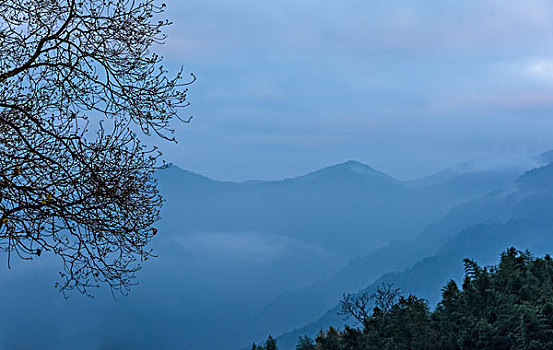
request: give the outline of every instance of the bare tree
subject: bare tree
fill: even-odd
[[[155,20],[163,11],[164,5],[156,5],[153,0],[1,0],[0,5],[0,249],[7,252],[8,264],[14,254],[24,259],[32,259],[46,253],[58,255],[64,264],[58,288],[62,291],[76,288],[87,295],[89,287],[105,284],[124,293],[132,284],[142,262],[153,254],[145,247],[158,230],[151,227],[158,219],[161,201],[153,174],[163,163],[156,148],[145,147],[139,135],[155,135],[167,140],[174,140],[171,122],[187,104],[186,88],[195,78],[183,81],[180,72],[171,77],[156,54],[150,52],[154,44],[162,44],[165,38],[161,30],[170,22]]]
[[[396,304],[401,293],[399,288],[393,288],[393,284],[382,283],[376,290],[374,293],[370,294],[366,292],[358,294],[344,294],[340,304],[341,308],[339,314],[345,316],[346,319],[353,317],[358,322],[365,325],[370,317],[373,309],[379,309],[382,313],[387,314],[391,311],[393,306]]]
[[[389,313],[394,305],[398,302],[398,298],[399,298],[401,294],[399,288],[393,288],[393,284],[385,283],[383,282],[371,296],[374,301],[374,306],[384,313]]]
[[[372,296],[365,292],[357,295],[355,294],[344,294],[342,299],[340,302],[341,309],[339,314],[345,316],[346,320],[352,317],[358,322],[362,324],[366,323],[370,316],[372,307],[371,297]]]

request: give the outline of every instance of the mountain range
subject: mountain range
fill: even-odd
[[[553,164],[530,170],[516,179],[512,184],[501,190],[497,190],[455,208],[442,219],[430,225],[414,239],[402,243],[396,242],[356,261],[354,265],[363,265],[366,273],[373,277],[384,272],[380,268],[378,273],[373,273],[375,265],[382,261],[391,261],[395,271],[383,274],[362,288],[353,291],[359,293],[365,292],[372,293],[383,283],[391,283],[406,295],[412,294],[426,298],[433,307],[440,297],[439,292],[449,279],[455,279],[461,285],[463,273],[463,258],[470,258],[491,265],[501,252],[512,246],[522,250],[528,249],[537,254],[551,253],[553,246]],[[299,336],[308,335],[313,337],[321,330],[331,326],[340,327],[348,323],[339,313],[338,297],[332,307],[315,321],[284,334],[277,339],[281,349],[293,349]],[[349,264],[339,275],[348,274],[344,271],[352,268]]]
[[[172,166],[158,172],[159,187],[166,200],[158,226],[159,234],[151,245],[159,257],[146,263],[130,296],[114,299],[108,291],[99,289],[94,300],[72,294],[67,301],[52,288],[59,265],[56,259],[45,255],[35,261],[14,263],[10,271],[0,271],[4,287],[0,291],[0,300],[4,306],[0,327],[0,343],[22,348],[48,348],[45,344],[54,344],[51,349],[72,349],[77,342],[81,349],[157,348],[192,349],[237,348],[265,337],[269,332],[276,336],[311,323],[316,328],[326,322],[317,320],[333,307],[343,292],[352,292],[368,287],[384,274],[401,272],[424,258],[438,254],[447,240],[472,223],[483,221],[496,222],[519,199],[481,201],[488,196],[509,197],[508,189],[523,170],[514,168],[480,171],[455,169],[412,181],[400,181],[359,162],[348,161],[298,177],[276,181],[223,182]],[[296,333],[289,333],[280,340],[285,344],[292,344]],[[523,187],[527,181],[523,175],[516,183]]]

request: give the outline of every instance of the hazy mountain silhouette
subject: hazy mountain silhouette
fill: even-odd
[[[553,245],[553,176],[553,164],[531,170],[519,177],[511,186],[467,203],[454,209],[443,219],[431,225],[414,240],[407,242],[397,242],[380,249],[376,252],[351,263],[335,275],[337,279],[349,279],[350,274],[360,276],[364,274],[374,281],[362,291],[371,291],[383,282],[392,283],[401,288],[405,294],[412,293],[426,298],[432,303],[437,302],[441,288],[449,278],[462,276],[462,259],[468,257],[490,264],[494,262],[500,252],[510,246],[515,246],[519,249],[529,249],[538,254],[548,253]],[[332,325],[341,326],[345,322],[337,313],[339,308],[335,306],[316,321],[280,337],[279,346],[283,349],[292,349],[298,336],[306,334],[313,336],[320,330]],[[410,261],[412,266],[401,272],[388,273],[377,279],[378,271],[399,271],[400,267],[406,268]],[[379,263],[389,265],[383,269],[375,268]],[[297,300],[304,300],[301,294],[295,296]],[[343,292],[354,292],[351,288]]]
[[[410,239],[402,241],[396,240],[382,247],[355,258],[338,271],[316,281],[306,288],[300,288],[284,293],[271,302],[243,327],[243,332],[263,339],[269,333],[277,334],[298,327],[315,320],[325,310],[334,305],[344,292],[348,291],[352,292],[364,287],[386,272],[397,271],[408,267],[423,257],[433,254],[447,238],[453,235],[465,226],[477,221],[493,221],[502,212],[500,211],[470,202],[453,209],[445,218],[429,225],[424,230],[414,231]],[[451,199],[486,193],[495,187],[510,186],[521,170],[515,169],[491,170],[468,173],[462,173],[458,169],[445,171],[419,180],[405,182],[403,186],[415,187],[426,193],[424,198],[431,198],[436,193],[443,195],[447,194]]]
[[[166,199],[158,234],[152,246],[160,257],[146,263],[138,278],[140,285],[131,291],[131,295],[114,301],[108,291],[100,291],[94,301],[73,294],[67,301],[52,287],[59,267],[56,260],[45,255],[33,262],[12,263],[12,271],[2,270],[0,276],[7,287],[0,290],[4,316],[0,320],[0,343],[15,347],[53,349],[73,349],[77,343],[81,349],[155,348],[206,349],[238,347],[254,335],[269,328],[269,321],[274,320],[274,326],[289,330],[291,318],[301,314],[290,308],[290,317],[283,320],[269,303],[287,290],[306,288],[316,281],[326,288],[332,284],[332,291],[324,290],[322,303],[317,297],[305,313],[305,324],[333,304],[335,294],[367,285],[392,264],[382,253],[372,253],[375,264],[374,276],[363,277],[364,258],[356,259],[395,239],[410,239],[430,222],[443,216],[451,207],[501,186],[514,177],[512,171],[475,175],[461,174],[426,185],[418,186],[398,181],[361,163],[350,161],[294,178],[277,181],[252,181],[241,183],[217,181],[173,166],[159,172],[160,188]],[[244,333],[244,325],[250,325],[253,318],[266,326]],[[343,273],[335,274],[349,259],[355,259]],[[305,299],[298,298],[295,304],[273,304],[298,308]],[[475,181],[458,180],[458,176],[467,176]]]
[[[254,231],[282,235],[314,244],[341,254],[346,259],[368,252],[392,240],[411,237],[428,223],[441,217],[453,206],[508,183],[517,176],[516,170],[494,171],[460,174],[426,186],[400,182],[387,175],[359,162],[349,161],[297,177],[278,181],[262,181],[239,183],[214,181],[199,175],[173,167],[160,172],[160,186],[167,199],[163,214],[163,226],[169,230],[177,230],[183,234],[197,232],[235,232]]]

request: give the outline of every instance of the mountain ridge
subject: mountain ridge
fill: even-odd
[[[432,304],[438,295],[425,293],[430,289],[425,289],[413,279],[420,273],[413,272],[420,266],[426,266],[433,261],[440,261],[441,275],[446,276],[442,272],[446,270],[459,276],[461,269],[451,270],[455,261],[451,260],[452,255],[458,259],[459,268],[463,257],[473,257],[471,252],[478,252],[480,259],[492,258],[508,245],[522,245],[522,248],[543,249],[543,241],[553,245],[553,237],[547,238],[552,233],[551,229],[542,229],[551,226],[553,216],[547,208],[553,207],[553,193],[549,185],[553,180],[553,163],[526,172],[514,180],[512,186],[502,190],[496,190],[481,198],[470,201],[452,210],[448,216],[457,221],[456,217],[463,216],[467,218],[457,224],[457,228],[449,229],[450,233],[444,235],[444,229],[452,224],[442,220],[432,225],[414,240],[425,239],[438,247],[436,253],[432,253],[432,249],[420,255],[417,262],[413,262],[414,265],[403,270],[385,273],[364,290],[374,289],[379,283],[398,281],[395,276],[399,276],[411,286],[406,292],[414,292],[423,297],[429,298]],[[339,326],[344,324],[337,315],[338,307],[333,307],[317,320],[295,330],[283,334],[279,339],[284,349],[291,349],[298,335],[308,334],[313,336],[318,327]],[[404,247],[417,247],[421,243],[403,242]],[[439,290],[439,285],[447,282],[437,279],[434,283],[435,290]],[[532,191],[527,191],[527,184],[532,184]],[[483,243],[478,247],[473,247],[475,242]],[[479,237],[479,233],[485,233],[485,236]],[[495,247],[487,250],[483,247]],[[401,242],[395,244],[401,247]],[[509,234],[502,235],[503,231]]]

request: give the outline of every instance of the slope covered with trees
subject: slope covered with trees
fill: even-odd
[[[499,265],[481,268],[474,260],[464,259],[465,275],[461,288],[452,280],[443,287],[441,299],[434,311],[430,309],[427,301],[413,295],[398,296],[395,289],[386,286],[370,296],[365,293],[345,296],[341,303],[343,314],[357,320],[360,327],[355,328],[347,326],[341,331],[332,327],[322,332],[313,340],[306,336],[299,339],[296,349],[303,350],[432,349],[547,349],[553,347],[553,260],[548,254],[543,258],[536,258],[528,251],[524,252],[511,248],[501,254]]]

